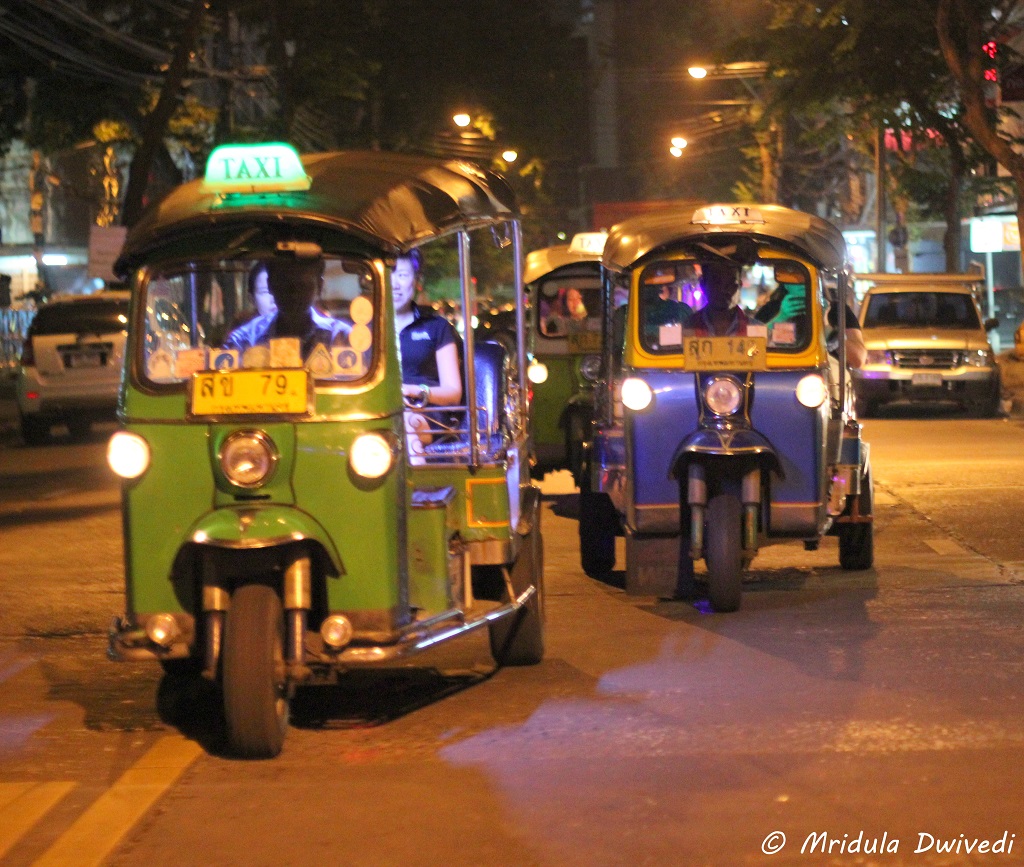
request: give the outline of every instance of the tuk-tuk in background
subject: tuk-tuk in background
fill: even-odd
[[[386,664],[486,625],[498,664],[535,664],[544,656],[543,565],[539,490],[530,482],[520,227],[516,202],[504,179],[469,164],[381,153],[340,152],[300,156],[287,146],[227,146],[212,153],[205,178],[177,188],[130,232],[116,269],[133,280],[130,341],[119,409],[121,428],[111,439],[107,458],[122,480],[127,612],[112,625],[109,648],[112,659],[156,659],[171,676],[206,676],[221,686],[229,747],[241,756],[274,756],[283,746],[292,694],[298,686],[338,683],[349,668]],[[499,282],[514,289],[519,327],[516,351],[475,340],[472,328],[464,329],[459,352],[464,385],[462,404],[437,408],[405,403],[389,271],[396,258],[416,249],[436,272],[458,277],[464,310],[473,310],[475,291]],[[267,268],[281,323],[282,307],[296,287],[279,274],[318,272],[321,289],[307,312],[315,326],[307,334],[278,336],[239,350],[229,337],[236,314],[253,315],[247,281]],[[408,419],[417,412],[427,417],[430,434],[414,464],[408,453]]]
[[[711,205],[687,212],[665,212],[624,221],[611,229],[603,253],[605,299],[623,282],[630,292],[624,329],[616,328],[612,315],[605,315],[603,375],[580,503],[581,556],[587,573],[614,568],[616,531],[626,533],[626,592],[673,597],[692,594],[693,561],[704,558],[710,606],[728,612],[740,606],[743,574],[762,544],[796,540],[813,549],[824,535],[838,535],[840,566],[863,570],[873,563],[872,482],[867,447],[853,413],[845,360],[846,299],[850,286],[843,235],[826,220],[775,205]],[[736,269],[741,300],[730,335],[722,336],[703,330],[707,272],[724,267]]]
[[[582,462],[582,450],[593,415],[593,387],[600,373],[601,325],[603,320],[600,263],[606,232],[576,234],[569,244],[534,250],[527,255],[524,279],[530,301],[530,341],[532,360],[527,372],[532,385],[531,420],[536,462],[533,473],[540,478],[550,470],[569,469],[578,483]]]

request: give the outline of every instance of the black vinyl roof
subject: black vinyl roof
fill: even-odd
[[[721,225],[696,224],[691,221],[698,206],[664,210],[627,219],[612,227],[603,250],[603,266],[614,271],[622,271],[632,266],[649,254],[676,249],[697,250],[700,241],[724,242],[742,237],[768,242],[779,242],[802,253],[818,266],[828,269],[840,269],[846,262],[846,244],[841,232],[830,222],[813,215],[776,205],[750,205],[759,212],[765,222]]]
[[[347,151],[305,155],[301,161],[312,183],[308,191],[242,196],[232,200],[205,189],[200,179],[178,187],[146,213],[129,233],[115,268],[116,274],[125,275],[162,248],[178,246],[186,236],[197,238],[216,226],[261,223],[307,224],[355,236],[362,247],[385,255],[403,252],[428,238],[488,223],[518,217],[519,210],[512,190],[500,175],[467,162],[372,151]]]

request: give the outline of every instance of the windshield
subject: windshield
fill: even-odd
[[[944,329],[980,329],[981,324],[972,296],[966,293],[932,292],[918,292],[881,293],[868,296],[863,325],[866,328],[889,327],[922,327]]]
[[[307,368],[319,382],[345,382],[363,379],[373,367],[377,353],[373,330],[380,299],[373,270],[367,262],[353,258],[312,257],[271,257],[260,259],[195,263],[154,270],[141,286],[145,322],[141,369],[144,377],[154,384],[180,384],[199,371],[245,368]]]
[[[817,295],[813,290],[807,267],[794,259],[764,258],[743,267],[727,261],[700,262],[693,260],[654,261],[645,266],[638,276],[638,309],[641,345],[653,353],[678,353],[682,351],[684,336],[740,336],[765,338],[769,350],[794,353],[807,347],[813,331],[808,313]]]
[[[73,333],[102,335],[121,332],[127,329],[129,302],[127,297],[123,299],[100,299],[78,300],[67,303],[57,303],[42,306],[37,312],[32,322],[30,334],[34,336]]]
[[[601,330],[601,279],[596,273],[592,276],[550,276],[538,282],[538,330],[544,338],[560,338],[570,334],[589,332],[599,334]]]

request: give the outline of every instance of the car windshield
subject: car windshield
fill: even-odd
[[[700,262],[692,260],[653,261],[645,266],[638,276],[638,312],[641,344],[649,351],[657,353],[681,353],[685,336],[744,336],[765,338],[770,351],[792,352],[802,350],[808,345],[812,332],[809,311],[818,294],[812,292],[811,277],[805,265],[795,260],[763,257],[752,265],[734,266],[727,262]],[[717,292],[720,299],[715,303],[710,296]]]
[[[913,292],[881,293],[867,296],[863,327],[872,328],[897,327],[951,329],[979,329],[981,325],[977,309],[972,296],[966,293],[917,291]]]
[[[380,292],[370,264],[357,258],[303,258],[269,257],[261,259],[193,263],[152,270],[142,284],[142,307],[144,311],[144,339],[141,343],[142,371],[149,381],[159,384],[182,383],[198,371],[243,368],[307,368],[318,381],[335,382],[355,381],[367,376],[376,360],[375,324],[378,317]]]
[[[91,299],[64,303],[55,303],[42,306],[36,313],[31,326],[31,336],[62,334],[91,334],[100,335],[116,333],[126,330],[128,321],[129,303],[127,299]]]

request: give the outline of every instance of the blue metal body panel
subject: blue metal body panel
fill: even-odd
[[[771,473],[769,492],[772,503],[823,503],[827,483],[825,468],[827,405],[812,410],[799,403],[795,395],[797,383],[809,370],[762,370],[754,374],[754,393],[750,408],[751,427],[755,435],[740,436],[733,442],[739,452],[763,453],[761,438],[769,444],[779,460],[781,473]],[[673,464],[683,442],[698,432],[700,410],[693,372],[643,370],[632,374],[644,377],[656,395],[652,406],[641,412],[625,412],[628,483],[634,505],[641,508],[649,506],[678,507],[680,483],[672,476]]]

